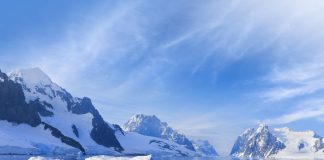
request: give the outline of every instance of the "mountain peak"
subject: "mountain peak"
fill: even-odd
[[[322,137],[318,135],[313,131],[294,131],[286,127],[280,128],[270,128],[264,124],[260,124],[257,129],[251,128],[247,130],[242,134],[238,137],[232,149],[231,154],[236,157],[245,158],[254,158],[261,159],[265,158],[274,157],[279,159],[289,157],[306,157],[310,155],[315,155],[318,153],[322,155],[324,147],[324,142]],[[302,158],[295,158],[298,159],[304,159]]]
[[[52,82],[48,75],[45,74],[40,68],[36,67],[36,68],[21,69],[17,69],[10,73],[9,72],[9,77],[14,80],[14,79],[18,78],[22,78],[23,79],[25,83],[36,84],[38,83],[51,84]]]
[[[32,101],[36,100],[40,98],[40,96],[46,96],[51,99],[55,97],[60,97],[64,99],[68,97],[72,98],[72,96],[67,93],[63,88],[52,82],[48,75],[47,75],[39,68],[31,68],[27,69],[17,69],[9,73],[9,77],[11,80],[21,84],[24,89],[25,96],[26,98],[26,102]]]
[[[154,115],[135,114],[137,115],[132,116],[131,119],[124,124],[124,130],[130,132],[136,132],[143,135],[155,137],[170,140],[181,145],[185,145],[186,147],[187,148],[194,151],[194,149],[193,145],[189,139],[184,135],[180,133],[168,126],[167,122],[162,122],[159,118]]]
[[[269,129],[268,125],[267,125],[264,123],[260,123],[256,131],[257,132],[268,131]]]
[[[159,126],[161,125],[166,127],[169,125],[165,122],[161,122],[161,121],[157,116],[153,115],[137,114],[133,116],[132,116],[125,126],[128,124],[132,124],[134,127],[134,125],[137,126],[141,125],[142,123],[147,124],[151,124],[155,126]]]
[[[150,115],[140,114],[136,114],[131,117],[133,118],[148,118],[159,119],[154,115]]]
[[[0,150],[1,154],[34,155],[46,154],[53,155],[59,154],[64,155],[96,154],[125,156],[135,154],[190,156],[196,156],[197,154],[182,144],[176,144],[173,140],[183,140],[183,136],[181,136],[168,127],[155,116],[150,116],[140,115],[134,116],[134,120],[142,120],[148,124],[153,120],[153,124],[157,124],[153,130],[162,126],[163,131],[171,131],[171,135],[167,132],[158,132],[173,136],[171,140],[160,138],[145,136],[135,133],[124,133],[119,126],[106,122],[89,98],[82,98],[74,97],[68,92],[50,80],[46,74],[38,68],[32,68],[30,69],[18,69],[10,73],[10,78],[4,73],[0,73],[0,115],[1,125],[0,135]]]
[[[160,136],[161,128],[168,127],[163,125],[159,119],[154,115],[137,114],[133,116],[132,116],[124,126],[124,129],[125,131],[138,132],[142,134],[146,133],[151,136],[158,137]],[[150,131],[149,132],[149,133],[146,132]]]
[[[218,154],[215,149],[209,142],[210,141],[204,140],[194,140],[193,142],[192,140],[195,150],[203,156],[208,156],[206,157],[213,156],[217,156]]]
[[[154,115],[150,115],[140,114],[136,114],[131,117],[133,118],[150,118],[159,119]]]
[[[257,129],[252,128],[247,130],[241,135],[238,137],[232,149],[231,154],[232,155],[238,157],[243,157],[256,158],[267,157],[270,155],[275,154],[279,151],[285,148],[286,146],[279,140],[277,138],[269,129],[269,128],[266,124],[262,123],[261,125],[260,123]]]

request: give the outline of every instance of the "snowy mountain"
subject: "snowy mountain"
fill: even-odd
[[[195,140],[197,141],[192,141],[193,144],[196,151],[197,152],[201,155],[205,157],[211,157],[218,156],[218,154],[213,146],[206,140]]]
[[[324,142],[323,138],[318,135],[313,131],[308,131],[298,132],[292,131],[289,129],[285,127],[286,128],[278,128],[274,129],[273,133],[279,140],[285,144],[286,148],[277,153],[274,157],[279,158],[286,158],[313,159],[324,159]]]
[[[191,156],[197,156],[199,155],[195,152],[188,149],[183,146],[168,140],[143,135],[133,132],[124,132],[124,134],[123,135],[120,131],[120,134],[116,134],[118,139],[122,145],[125,149],[126,150],[122,153],[129,154],[140,154],[138,153],[151,155],[155,157],[172,156],[186,156],[184,157]]]
[[[162,122],[154,115],[150,116],[141,114],[137,114],[137,115],[132,116],[130,120],[126,123],[124,125],[124,130],[128,132],[136,132],[143,135],[155,137],[170,140],[178,144],[186,146],[186,148],[191,149],[189,150],[195,151],[195,150],[192,143],[191,142],[185,135],[181,134],[174,130],[170,127],[168,125],[166,122]]]
[[[91,100],[87,97],[81,98],[74,97],[64,89],[51,81],[49,77],[38,68],[12,71],[8,76],[0,71],[0,154],[80,154],[104,154],[113,155],[136,154],[164,154],[192,156],[196,154],[182,146],[170,141],[158,138],[145,136],[133,133],[125,133],[119,126],[105,122],[99,112],[92,104]]]
[[[323,138],[315,134],[313,131],[297,132],[292,131],[287,128],[280,128],[271,130],[267,125],[262,124],[256,129],[252,128],[247,130],[241,135],[239,136],[234,145],[231,152],[231,155],[236,157],[255,158],[266,158],[270,157],[279,158],[300,158],[304,159],[313,158],[324,158],[323,147]]]
[[[270,131],[268,127],[268,126],[262,124],[256,129],[254,129],[254,128],[246,130],[243,134],[239,136],[234,145],[230,154],[235,156],[238,157],[243,157],[258,158],[267,157],[273,154],[275,154],[280,150],[281,150],[286,147],[285,146],[282,142],[277,139]]]
[[[32,68],[34,69],[17,70],[9,74],[9,79],[21,85],[25,103],[28,104],[29,108],[34,108],[35,122],[37,118],[37,121],[31,125],[33,127],[42,125],[53,132],[60,132],[61,137],[62,136],[68,137],[69,140],[62,140],[62,142],[71,146],[71,140],[74,144],[72,146],[75,146],[83,152],[93,152],[99,148],[99,150],[106,150],[106,148],[111,148],[111,152],[120,152],[124,150],[118,141],[114,133],[115,132],[111,125],[106,123],[99,113],[92,104],[90,99],[86,97],[82,98],[76,98],[59,86],[51,81],[49,77],[38,68]],[[16,118],[20,119],[20,115]],[[25,114],[29,115],[30,113]]]
[[[130,132],[135,132],[143,135],[155,137],[172,141],[176,143],[184,146],[188,149],[194,151],[200,155],[201,156],[217,156],[217,153],[213,146],[207,141],[203,141],[201,140],[197,141],[193,141],[189,140],[186,136],[180,133],[168,126],[169,125],[165,122],[161,122],[161,120],[154,115],[151,116],[142,114],[133,115],[123,127],[126,132],[132,133]]]

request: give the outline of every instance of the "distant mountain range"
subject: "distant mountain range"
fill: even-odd
[[[273,158],[304,159],[324,159],[324,143],[323,138],[318,135],[312,131],[296,132],[291,130],[287,128],[280,128],[270,129],[266,124],[261,124],[257,129],[251,128],[247,130],[241,135],[237,139],[234,145],[230,154],[235,157],[246,158],[268,158],[273,157]]]
[[[200,152],[196,152],[192,142],[188,140],[185,136],[176,132],[169,127],[165,136],[151,135],[133,132],[123,131],[119,125],[107,123],[98,111],[93,105],[90,99],[86,97],[80,98],[74,97],[64,89],[55,83],[43,72],[38,68],[16,70],[8,74],[0,72],[0,154],[97,154],[118,155],[141,154],[183,156],[201,156]],[[151,124],[148,121],[147,125]]]
[[[80,98],[74,97],[64,89],[55,83],[43,72],[37,68],[27,69],[16,70],[8,74],[0,72],[0,154],[41,154],[45,155],[50,154],[95,154],[118,155],[145,155],[149,154],[155,156],[214,156],[218,155],[215,149],[208,141],[202,140],[192,140],[183,134],[175,130],[155,116],[139,114],[133,116],[126,122],[122,128],[118,125],[109,123],[105,121],[99,112],[93,105],[90,99],[86,97]],[[286,128],[277,128],[271,129],[266,124],[262,124],[255,128],[248,129],[238,137],[230,153],[231,156],[242,158],[279,158],[320,159],[324,159],[324,142],[323,138],[312,131],[296,132]]]

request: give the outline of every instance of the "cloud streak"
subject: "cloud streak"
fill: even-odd
[[[321,60],[314,62],[308,62],[307,64],[294,66],[290,68],[284,69],[280,69],[275,68],[271,74],[265,78],[269,81],[279,86],[280,87],[275,87],[263,93],[262,97],[267,99],[269,101],[278,101],[299,96],[311,94],[324,89],[324,71],[323,73],[324,66]]]
[[[324,101],[322,100],[311,100],[313,101],[304,102],[303,104],[299,105],[297,110],[287,114],[277,117],[277,118],[265,120],[265,123],[272,124],[288,124],[297,121],[312,118],[321,118],[324,114]]]

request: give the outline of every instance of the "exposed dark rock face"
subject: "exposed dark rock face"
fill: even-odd
[[[79,142],[78,142],[73,139],[63,135],[59,130],[41,121],[39,114],[43,116],[53,116],[52,112],[47,110],[46,107],[51,108],[54,107],[45,102],[43,103],[38,100],[32,101],[28,104],[25,101],[25,97],[21,85],[13,81],[9,80],[6,74],[0,72],[0,119],[2,120],[6,120],[13,123],[19,124],[24,123],[29,125],[33,127],[43,124],[45,130],[49,129],[54,137],[61,139],[62,142],[66,144],[79,149],[84,153],[86,152]]]
[[[85,97],[78,103],[74,104],[74,105],[75,106],[71,107],[71,111],[76,114],[81,114],[92,113],[92,115],[95,111],[95,109],[90,99],[86,97]]]
[[[114,147],[116,151],[120,152],[124,150],[117,139],[114,133],[115,133],[115,131],[109,127],[109,125],[103,120],[101,116],[97,116],[92,119],[92,123],[93,129],[92,129],[90,134],[93,140],[99,144],[108,147]]]
[[[63,90],[65,92],[56,92],[57,95],[67,102],[67,104],[68,110],[75,114],[85,114],[90,113],[93,115],[92,124],[93,128],[91,131],[90,135],[91,137],[97,144],[102,145],[106,147],[111,147],[115,148],[116,151],[120,152],[124,150],[117,139],[115,135],[115,130],[110,127],[104,120],[101,116],[99,112],[95,108],[92,103],[90,99],[86,97],[80,99],[80,102],[75,102],[71,99],[73,99],[72,95],[67,92]],[[79,134],[76,126],[72,127],[72,131],[78,138]]]
[[[72,129],[74,134],[78,137],[79,137],[79,133],[77,127],[74,125],[72,125]]]
[[[150,116],[149,115],[137,114],[132,117],[124,126],[125,131],[136,132],[143,135],[155,137],[173,141],[174,142],[181,145],[185,145],[186,148],[190,150],[195,151],[194,147],[192,143],[185,135],[180,133],[168,126],[167,122],[163,122],[154,115]]]
[[[298,147],[299,150],[303,149],[305,147],[304,143],[300,143]]]
[[[55,108],[49,103],[39,99],[33,100],[26,103],[24,94],[30,94],[33,96],[38,95],[47,96],[51,99],[58,98],[67,103],[67,110],[75,114],[84,114],[91,113],[93,117],[91,122],[93,127],[90,134],[91,138],[98,144],[107,147],[111,147],[120,152],[124,150],[117,139],[115,135],[116,130],[115,126],[111,126],[107,123],[104,120],[92,104],[91,100],[86,97],[81,99],[72,97],[72,95],[62,88],[53,83],[46,75],[40,75],[43,79],[35,85],[29,85],[28,80],[23,78],[23,74],[19,72],[11,74],[10,78],[5,74],[0,72],[0,120],[6,120],[17,124],[24,123],[35,127],[43,123],[47,129],[51,129],[53,135],[60,138],[65,143],[79,149],[84,152],[84,150],[78,142],[63,135],[59,130],[59,126],[52,126],[41,121],[41,117],[48,117],[55,116]],[[77,125],[72,124],[71,128],[76,137],[80,137]],[[42,71],[36,70],[29,71],[26,73],[31,72],[39,74],[43,74]]]
[[[115,132],[119,132],[123,135],[125,135],[124,131],[123,130],[119,125],[115,124],[113,124],[113,125]]]
[[[64,101],[67,102],[67,108],[70,112],[72,107],[74,105],[75,105],[72,99],[73,99],[72,95],[66,91],[66,90],[62,88],[62,91],[57,91],[56,90],[55,95],[59,97]]]
[[[90,134],[92,139],[99,144],[108,147],[114,147],[116,151],[120,152],[124,150],[118,141],[115,135],[115,130],[110,127],[104,120],[99,113],[95,108],[92,103],[90,99],[86,97],[84,97],[81,101],[80,103],[74,104],[72,108],[71,106],[71,111],[76,114],[82,114],[91,113],[93,116],[92,123],[93,129],[92,129]]]
[[[6,120],[13,123],[19,124],[23,123],[28,124],[33,127],[34,127],[38,126],[41,122],[41,120],[38,114],[38,111],[36,107],[32,105],[30,105],[25,102],[25,98],[21,85],[12,81],[8,79],[8,76],[0,71],[0,80],[1,78],[0,85],[0,119],[2,120]]]
[[[324,148],[324,138],[315,133],[316,134],[312,137],[319,139],[315,141],[315,145],[313,146],[317,153],[318,150],[319,152],[319,150]],[[305,146],[306,145],[303,145],[303,149]]]
[[[156,140],[152,140],[148,143],[150,144],[155,143],[160,147],[164,149],[171,150],[176,150],[174,151],[178,152],[179,155],[184,156],[188,156],[188,155],[184,153],[179,150],[175,149],[175,146],[168,144],[162,141]]]
[[[47,94],[45,90],[46,88],[50,88],[51,92],[52,90],[52,95],[55,95],[55,93],[51,87],[50,85],[45,85],[44,88],[37,87],[35,88],[37,92],[38,92],[46,96],[49,96],[50,99],[54,99],[53,98],[52,96]]]
[[[45,130],[49,129],[50,130],[52,135],[57,138],[61,140],[64,143],[80,150],[84,154],[85,154],[85,150],[80,143],[72,138],[68,137],[64,135],[56,128],[44,122],[40,123],[43,124]]]
[[[231,155],[242,157],[257,158],[265,158],[273,154],[275,154],[279,151],[285,148],[286,146],[275,137],[270,131],[266,125],[260,125],[258,129],[250,129],[246,131],[240,136],[239,136],[234,145],[231,151]]]
[[[53,108],[52,105],[49,104],[45,102],[40,102],[38,99],[34,101],[30,101],[29,106],[33,108],[37,108],[36,109],[41,116],[46,117],[52,117],[54,115],[53,112],[50,111],[46,109],[46,107]]]

